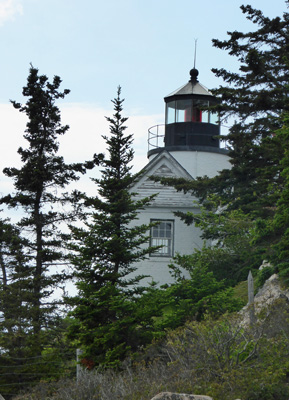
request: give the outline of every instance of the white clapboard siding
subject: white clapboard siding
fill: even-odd
[[[173,187],[165,186],[158,182],[155,182],[149,177],[154,176],[158,176],[168,178],[178,178],[193,179],[183,167],[167,152],[164,152],[147,165],[144,169],[144,171],[139,180],[133,187],[131,191],[136,193],[136,198],[142,198],[156,194],[158,194],[150,206],[155,207],[166,207],[179,208],[196,207],[196,200],[190,193],[185,194],[182,192],[177,192]]]

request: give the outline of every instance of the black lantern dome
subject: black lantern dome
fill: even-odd
[[[166,109],[164,137],[164,148],[169,151],[195,151],[223,152],[225,149],[220,149],[220,145],[218,137],[220,134],[219,118],[216,112],[211,111],[210,107],[218,104],[218,99],[204,86],[198,80],[198,70],[194,68],[190,70],[190,79],[187,83],[164,98],[166,105]],[[148,156],[163,150],[157,145],[152,145],[152,139],[160,135],[156,134],[149,130],[149,146]]]

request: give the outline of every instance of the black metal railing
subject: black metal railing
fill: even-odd
[[[167,146],[170,141],[169,136],[170,138],[170,131],[167,132],[166,143],[165,140],[165,136],[166,124],[160,124],[152,126],[148,130],[148,151]],[[194,143],[190,143],[194,136],[196,142],[201,142],[195,144],[204,145],[211,145],[211,143],[202,143],[205,141],[211,140],[213,145],[213,147],[217,147],[223,149],[228,149],[228,143],[223,140],[219,142],[219,138],[218,140],[216,135],[211,134],[207,135],[203,133],[199,135],[194,134],[190,140],[187,137],[184,144],[192,145]],[[177,135],[176,132],[172,135],[175,136],[174,140],[176,141],[175,145],[181,144],[182,135]],[[177,143],[179,138],[180,143]],[[177,125],[183,125],[182,123]],[[213,137],[215,141],[212,141]],[[175,123],[171,125],[176,125]]]
[[[161,124],[159,125],[155,125],[149,128],[148,131],[148,151],[149,151],[156,148],[164,147],[165,129],[165,124]]]

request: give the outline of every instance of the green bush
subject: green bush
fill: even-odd
[[[258,288],[262,287],[265,283],[275,272],[275,268],[272,266],[266,266],[259,270],[257,274],[256,284],[256,288]]]
[[[121,366],[120,370],[109,369],[86,372],[78,385],[74,380],[43,384],[27,395],[18,398],[18,400],[108,400],[114,399],[123,400],[149,400],[159,392],[166,391],[208,395],[217,400],[230,400],[240,398],[244,400],[289,400],[289,306],[286,300],[280,299],[262,313],[262,317],[254,326],[243,326],[240,314],[225,314],[217,320],[205,315],[203,321],[191,321],[175,330],[168,331],[166,339],[157,342],[133,360],[127,359]]]

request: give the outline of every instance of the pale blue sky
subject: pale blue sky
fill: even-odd
[[[129,126],[135,134],[136,166],[141,167],[146,161],[147,127],[163,122],[164,108],[163,97],[182,85],[189,79],[189,70],[193,67],[194,53],[194,39],[198,38],[197,63],[200,82],[209,88],[215,87],[222,83],[210,71],[212,67],[236,68],[235,61],[224,52],[212,47],[211,38],[226,39],[226,31],[251,29],[252,25],[244,16],[239,8],[241,4],[250,4],[271,17],[287,12],[285,0],[179,0],[104,0],[0,0],[0,50],[1,54],[0,93],[0,129],[2,137],[2,152],[0,149],[0,172],[7,164],[12,166],[17,157],[16,151],[21,141],[25,123],[9,103],[10,98],[21,102],[21,91],[26,82],[30,61],[42,73],[52,77],[55,73],[63,79],[63,88],[71,89],[71,93],[62,104],[64,122],[72,126],[70,136],[64,143],[64,152],[69,161],[80,161],[94,152],[101,150],[100,137],[107,123],[103,117],[111,108],[110,99],[115,96],[117,86],[121,84],[125,100],[125,114],[131,117]],[[6,180],[1,173],[2,193]]]
[[[114,0],[0,0],[0,41],[1,63],[0,86],[0,102],[6,102],[11,98],[18,98],[27,76],[30,61],[42,73],[52,76],[56,74],[61,76],[65,87],[70,88],[71,92],[66,101],[95,103],[109,108],[109,99],[114,96],[118,84],[122,86],[128,109],[134,108],[143,114],[163,112],[163,97],[187,81],[189,71],[193,64],[194,52],[194,38],[198,38],[197,66],[200,71],[200,81],[209,88],[219,83],[210,71],[213,66],[229,67],[232,60],[221,51],[213,48],[211,44],[211,38],[226,38],[226,30],[250,30],[251,24],[240,11],[239,6],[245,3],[261,9],[269,16],[281,15],[286,9],[284,0],[212,0]],[[1,18],[1,3],[17,8],[12,20]]]

